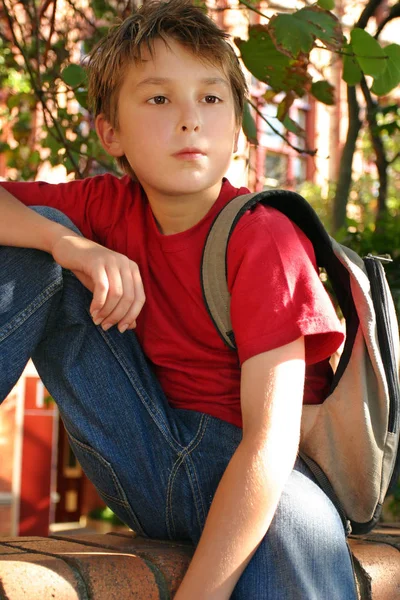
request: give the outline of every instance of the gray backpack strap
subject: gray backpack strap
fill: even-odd
[[[323,231],[323,239],[324,243],[330,244],[329,238],[315,214],[304,199],[295,192],[274,189],[260,192],[251,193],[235,197],[223,207],[216,217],[211,227],[204,247],[201,268],[201,284],[206,307],[218,333],[228,347],[236,349],[230,316],[230,296],[227,284],[227,249],[230,236],[237,222],[244,213],[257,203],[262,202],[278,209],[296,222],[296,214],[293,215],[292,205],[299,206],[302,221],[304,210],[311,210],[318,222],[317,229]],[[309,231],[305,231],[306,235],[311,235],[315,228],[315,224],[312,216],[308,221]]]
[[[206,306],[217,330],[225,343],[232,349],[236,349],[230,316],[230,296],[227,283],[227,263],[226,259],[227,243],[238,218],[253,204],[258,203],[254,199],[260,194],[253,193],[239,196],[232,200],[219,212],[210,229],[203,252],[201,271],[203,294]]]

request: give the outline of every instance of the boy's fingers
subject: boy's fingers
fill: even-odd
[[[136,320],[146,300],[142,280],[137,266],[133,263],[134,266],[131,269],[132,277],[132,281],[134,285],[134,299],[129,309],[119,322],[118,327],[121,332],[125,331],[127,329],[132,329],[136,327]]]
[[[124,294],[124,290],[120,270],[118,269],[106,267],[106,274],[108,281],[108,290],[106,298],[102,308],[101,309],[98,314],[98,319],[102,318],[102,326],[109,325],[113,325],[117,322],[114,317],[114,312]]]
[[[104,268],[101,268],[98,272],[94,277],[94,281],[93,298],[90,308],[90,312],[92,316],[95,323],[101,322],[102,318],[101,313],[107,298],[108,293],[109,289],[109,282],[107,274]]]
[[[134,302],[135,295],[134,284],[130,270],[125,270],[120,273],[120,278],[122,289],[122,293],[117,303],[109,314],[104,317],[104,326],[109,325],[114,325],[122,320]],[[106,309],[108,305],[108,299],[105,308]]]
[[[95,282],[93,300],[91,306],[91,314],[96,325],[101,325],[104,329],[108,329],[112,326],[118,323],[120,331],[135,327],[136,325],[135,321],[144,303],[145,298],[143,286],[138,266],[132,261],[126,261],[121,263],[108,265],[99,270],[94,278]]]
[[[139,270],[135,264],[131,269],[135,292],[134,297],[134,301],[131,307],[130,312],[132,316],[130,322],[135,321],[141,310],[146,300],[145,293],[141,276]]]

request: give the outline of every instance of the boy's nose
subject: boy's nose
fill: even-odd
[[[195,132],[199,130],[200,126],[200,120],[197,109],[193,105],[188,105],[183,108],[182,106],[179,122],[179,130],[186,132]]]
[[[199,127],[199,124],[197,124],[193,122],[193,123],[184,124],[183,123],[181,127],[182,131],[198,131]]]

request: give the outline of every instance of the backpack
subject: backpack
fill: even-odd
[[[313,244],[318,267],[324,268],[346,322],[346,337],[343,351],[336,369],[328,397],[320,405],[304,405],[301,426],[300,456],[304,459],[322,488],[335,504],[348,532],[360,534],[369,532],[378,521],[386,494],[396,484],[400,469],[399,434],[400,416],[399,353],[399,333],[395,309],[382,264],[391,258],[368,256],[362,259],[352,250],[338,243],[330,237],[311,206],[297,193],[281,190],[271,190],[236,197],[221,210],[213,222],[204,247],[201,268],[202,290],[207,309],[222,339],[230,348],[235,349],[234,334],[231,327],[226,263],[228,240],[243,213],[259,202],[279,210],[300,227]]]

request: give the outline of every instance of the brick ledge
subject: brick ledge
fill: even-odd
[[[0,538],[0,597],[9,600],[92,600],[123,600],[127,599],[166,600],[173,597],[188,566],[193,550],[189,544],[146,539],[138,537],[131,533],[110,533],[106,534],[89,534],[59,535],[48,538],[36,537]],[[400,600],[400,529],[385,528],[364,536],[352,536],[349,541],[354,560],[361,600]]]

